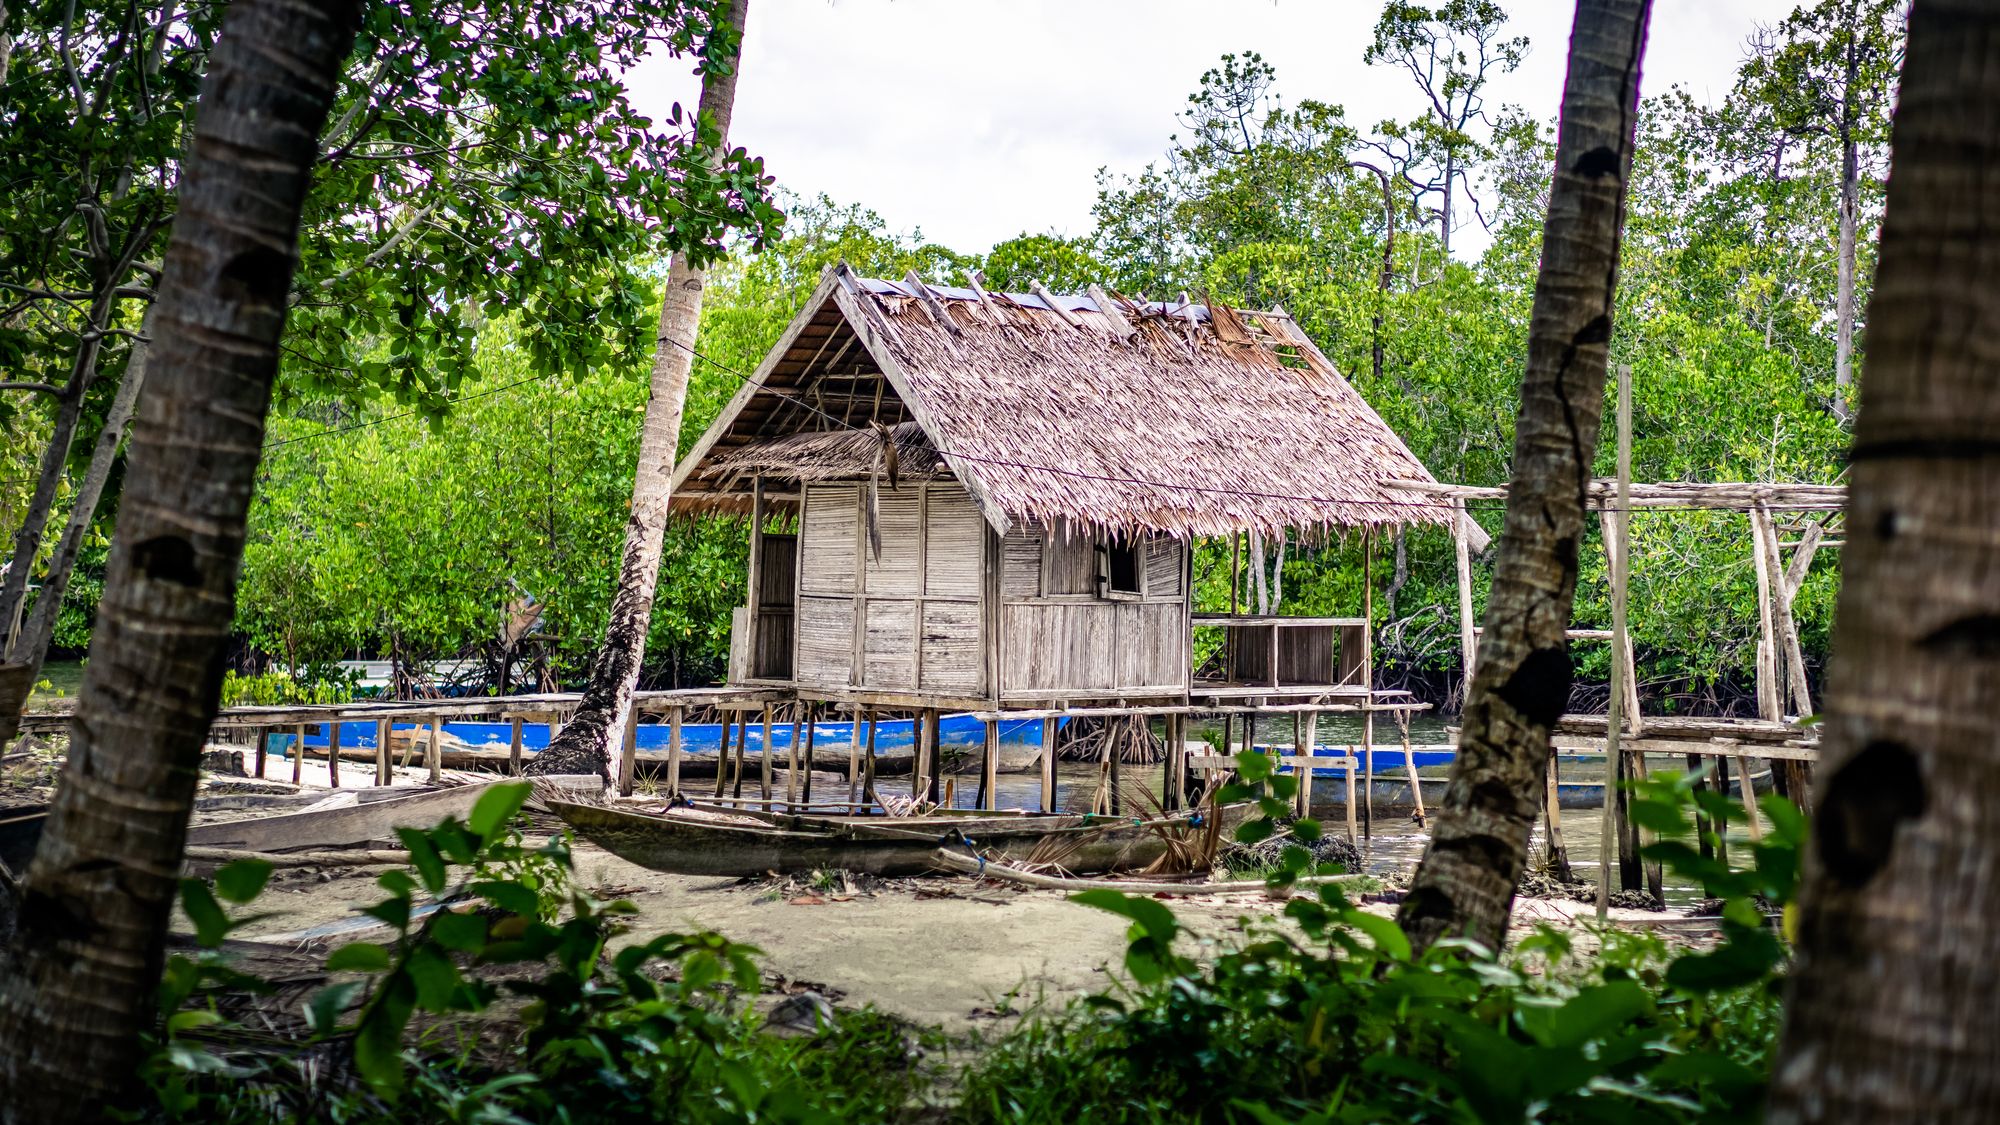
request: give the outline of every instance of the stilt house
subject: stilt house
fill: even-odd
[[[789,687],[801,699],[915,709],[1313,701],[1368,694],[1364,619],[1192,613],[1191,543],[1199,537],[1332,533],[1402,524],[1451,524],[1451,502],[1389,483],[1433,480],[1422,464],[1284,313],[1125,300],[1094,286],[1084,295],[987,293],[973,278],[968,289],[860,278],[844,265],[832,267],[774,348],[676,470],[675,508],[752,512],[749,601],[736,615],[730,678],[732,685]],[[1223,629],[1227,642],[1197,677],[1191,657],[1196,629]]]

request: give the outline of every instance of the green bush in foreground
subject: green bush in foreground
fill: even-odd
[[[1773,824],[1746,871],[1730,871],[1682,844],[1658,843],[1651,852],[1726,900],[1723,942],[1713,950],[1675,955],[1657,937],[1609,932],[1591,953],[1545,928],[1501,959],[1461,942],[1414,955],[1392,920],[1354,908],[1334,886],[1288,904],[1288,918],[1204,967],[1178,953],[1179,922],[1162,902],[1095,889],[1073,897],[1131,920],[1126,986],[1021,1022],[952,1075],[936,1068],[941,1036],[916,1037],[887,1017],[863,1010],[794,1037],[769,1034],[749,1003],[760,989],[756,950],[711,933],[665,935],[610,951],[630,904],[599,902],[573,889],[565,841],[527,850],[510,825],[528,791],[522,783],[494,786],[465,821],[401,834],[413,867],[381,876],[386,898],[364,912],[387,925],[392,940],[342,945],[326,961],[340,978],[304,999],[298,1027],[260,1033],[226,1020],[223,1000],[273,988],[232,970],[219,947],[237,925],[223,904],[249,904],[262,892],[269,865],[243,862],[183,885],[183,904],[205,953],[171,961],[162,990],[162,1022],[145,1076],[157,1100],[144,1116],[162,1120],[383,1122],[868,1121],[1064,1122],[1671,1121],[1756,1118],[1778,1025],[1783,948],[1757,903],[1790,901],[1804,822],[1786,802],[1764,799]],[[1661,831],[1679,824],[1696,801],[1720,824],[1745,817],[1737,805],[1662,774],[1636,794],[1634,817]],[[1280,811],[1290,780],[1245,757],[1240,792]],[[1305,849],[1291,849],[1272,879],[1281,885],[1305,871]],[[1259,821],[1240,834],[1252,840],[1271,831]]]

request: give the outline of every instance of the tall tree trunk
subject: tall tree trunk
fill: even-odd
[[[0,678],[0,747],[6,746],[18,734],[20,714],[47,655],[60,609],[84,536],[89,529],[143,384],[150,345],[143,339],[133,345],[123,377],[99,435],[86,474],[74,497],[71,513],[24,628],[1,658],[17,672]]]
[[[610,748],[621,744],[644,655],[658,581],[671,496],[670,487],[703,299],[706,271],[693,265],[683,252],[671,259],[620,571],[604,639],[593,661],[588,684],[575,714],[548,749],[537,755],[522,771],[527,774],[596,773],[609,781]],[[713,159],[719,163],[726,153],[748,0],[731,0],[726,20],[735,33],[727,38],[727,48],[704,75],[699,109],[704,122],[713,124],[719,143]]]
[[[1859,82],[1857,58],[1859,29],[1850,22],[1846,57],[1846,77],[1840,114],[1839,133],[1842,161],[1838,209],[1838,244],[1835,379],[1835,412],[1843,421],[1849,416],[1848,397],[1852,376],[1852,358],[1855,305],[1859,164],[1855,102]]]
[[[1984,0],[1918,0],[1910,19],[1861,402],[1850,459],[1849,534],[1823,707],[1825,720],[1814,839],[1805,860],[1797,966],[1790,979],[1787,1023],[1776,1067],[1770,1121],[1991,1121],[2000,1110],[2000,926],[2000,836],[2000,716],[1990,704],[2000,689],[2000,446],[2000,391],[1989,336],[2000,317],[2000,11]]]
[[[1552,726],[1567,704],[1573,671],[1565,633],[1571,618],[1586,497],[1603,409],[1606,363],[1615,302],[1618,256],[1632,154],[1640,63],[1650,15],[1651,0],[1578,0],[1570,48],[1553,180],[1536,288],[1504,526],[1455,764],[1432,839],[1399,914],[1399,922],[1419,949],[1444,936],[1465,936],[1498,950],[1540,802]]]
[[[1451,243],[1451,225],[1453,182],[1456,175],[1455,151],[1447,153],[1445,168],[1443,197],[1441,207],[1440,223],[1442,250],[1443,255],[1440,278],[1448,268]]]
[[[141,1033],[155,1020],[155,993],[203,741],[218,702],[244,533],[294,266],[300,212],[317,155],[316,144],[358,25],[359,0],[238,0],[229,7],[203,86],[154,322],[154,374],[132,434],[130,467],[68,761],[35,861],[23,882],[18,932],[0,974],[0,1123],[96,1120],[131,1087]]]

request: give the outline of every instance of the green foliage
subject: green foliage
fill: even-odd
[[[904,1109],[920,1079],[905,1032],[873,1012],[854,1013],[795,1040],[764,1034],[747,1001],[762,989],[756,950],[711,933],[671,934],[616,945],[632,904],[596,900],[572,887],[566,841],[528,849],[512,824],[531,787],[524,782],[499,784],[484,792],[467,819],[399,833],[414,862],[377,880],[387,897],[361,911],[387,927],[387,940],[350,942],[329,953],[325,968],[338,979],[305,1000],[308,1042],[352,1065],[352,1084],[313,1079],[311,1059],[278,1052],[232,1050],[240,1034],[213,1003],[216,988],[257,994],[271,986],[231,970],[216,946],[249,918],[232,917],[223,905],[251,903],[263,888],[270,866],[237,864],[183,885],[183,904],[206,953],[172,959],[162,991],[162,1021],[144,1074],[169,1120],[250,1121],[284,1118],[336,1121],[797,1122],[843,1118],[879,1120]],[[473,1046],[496,1019],[516,1025],[497,1041]]]
[[[1170,909],[1153,899],[1089,890],[1074,899],[1132,921],[1126,965],[1134,987],[1092,998],[1004,1037],[965,1077],[961,1118],[974,1121],[1215,1121],[1246,1122],[1755,1120],[1778,1027],[1784,948],[1742,896],[1760,894],[1783,903],[1794,889],[1803,822],[1789,804],[1766,799],[1777,831],[1757,850],[1753,871],[1701,868],[1712,893],[1734,894],[1725,916],[1726,940],[1712,951],[1672,953],[1657,937],[1606,930],[1593,954],[1576,950],[1571,935],[1543,928],[1502,959],[1466,942],[1443,942],[1417,957],[1393,919],[1350,903],[1336,886],[1290,901],[1286,913],[1307,940],[1271,930],[1203,965],[1174,947],[1181,928]],[[1690,784],[1662,777],[1650,782],[1635,801],[1635,817],[1664,831],[1680,829],[1697,799]],[[1244,754],[1245,797],[1272,780],[1268,763]],[[1689,852],[1655,846],[1677,873],[1695,874]],[[1281,887],[1297,873],[1295,865],[1271,879]]]
[[[357,694],[358,672],[345,671],[332,664],[304,666],[293,673],[275,671],[252,675],[240,675],[232,669],[225,671],[221,700],[221,706],[254,705],[332,704],[352,702]]]

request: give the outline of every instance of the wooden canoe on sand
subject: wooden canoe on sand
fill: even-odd
[[[620,857],[651,870],[680,875],[740,877],[819,870],[845,870],[883,876],[906,876],[936,872],[933,854],[940,846],[964,847],[961,835],[988,858],[1020,863],[1040,853],[1059,854],[1061,867],[1078,874],[1140,868],[1165,854],[1167,833],[1189,830],[1188,817],[1175,817],[1135,824],[1132,820],[1072,815],[1009,817],[971,816],[903,818],[868,821],[812,817],[790,818],[791,826],[678,810],[663,815],[548,799],[546,806],[585,838]]]

